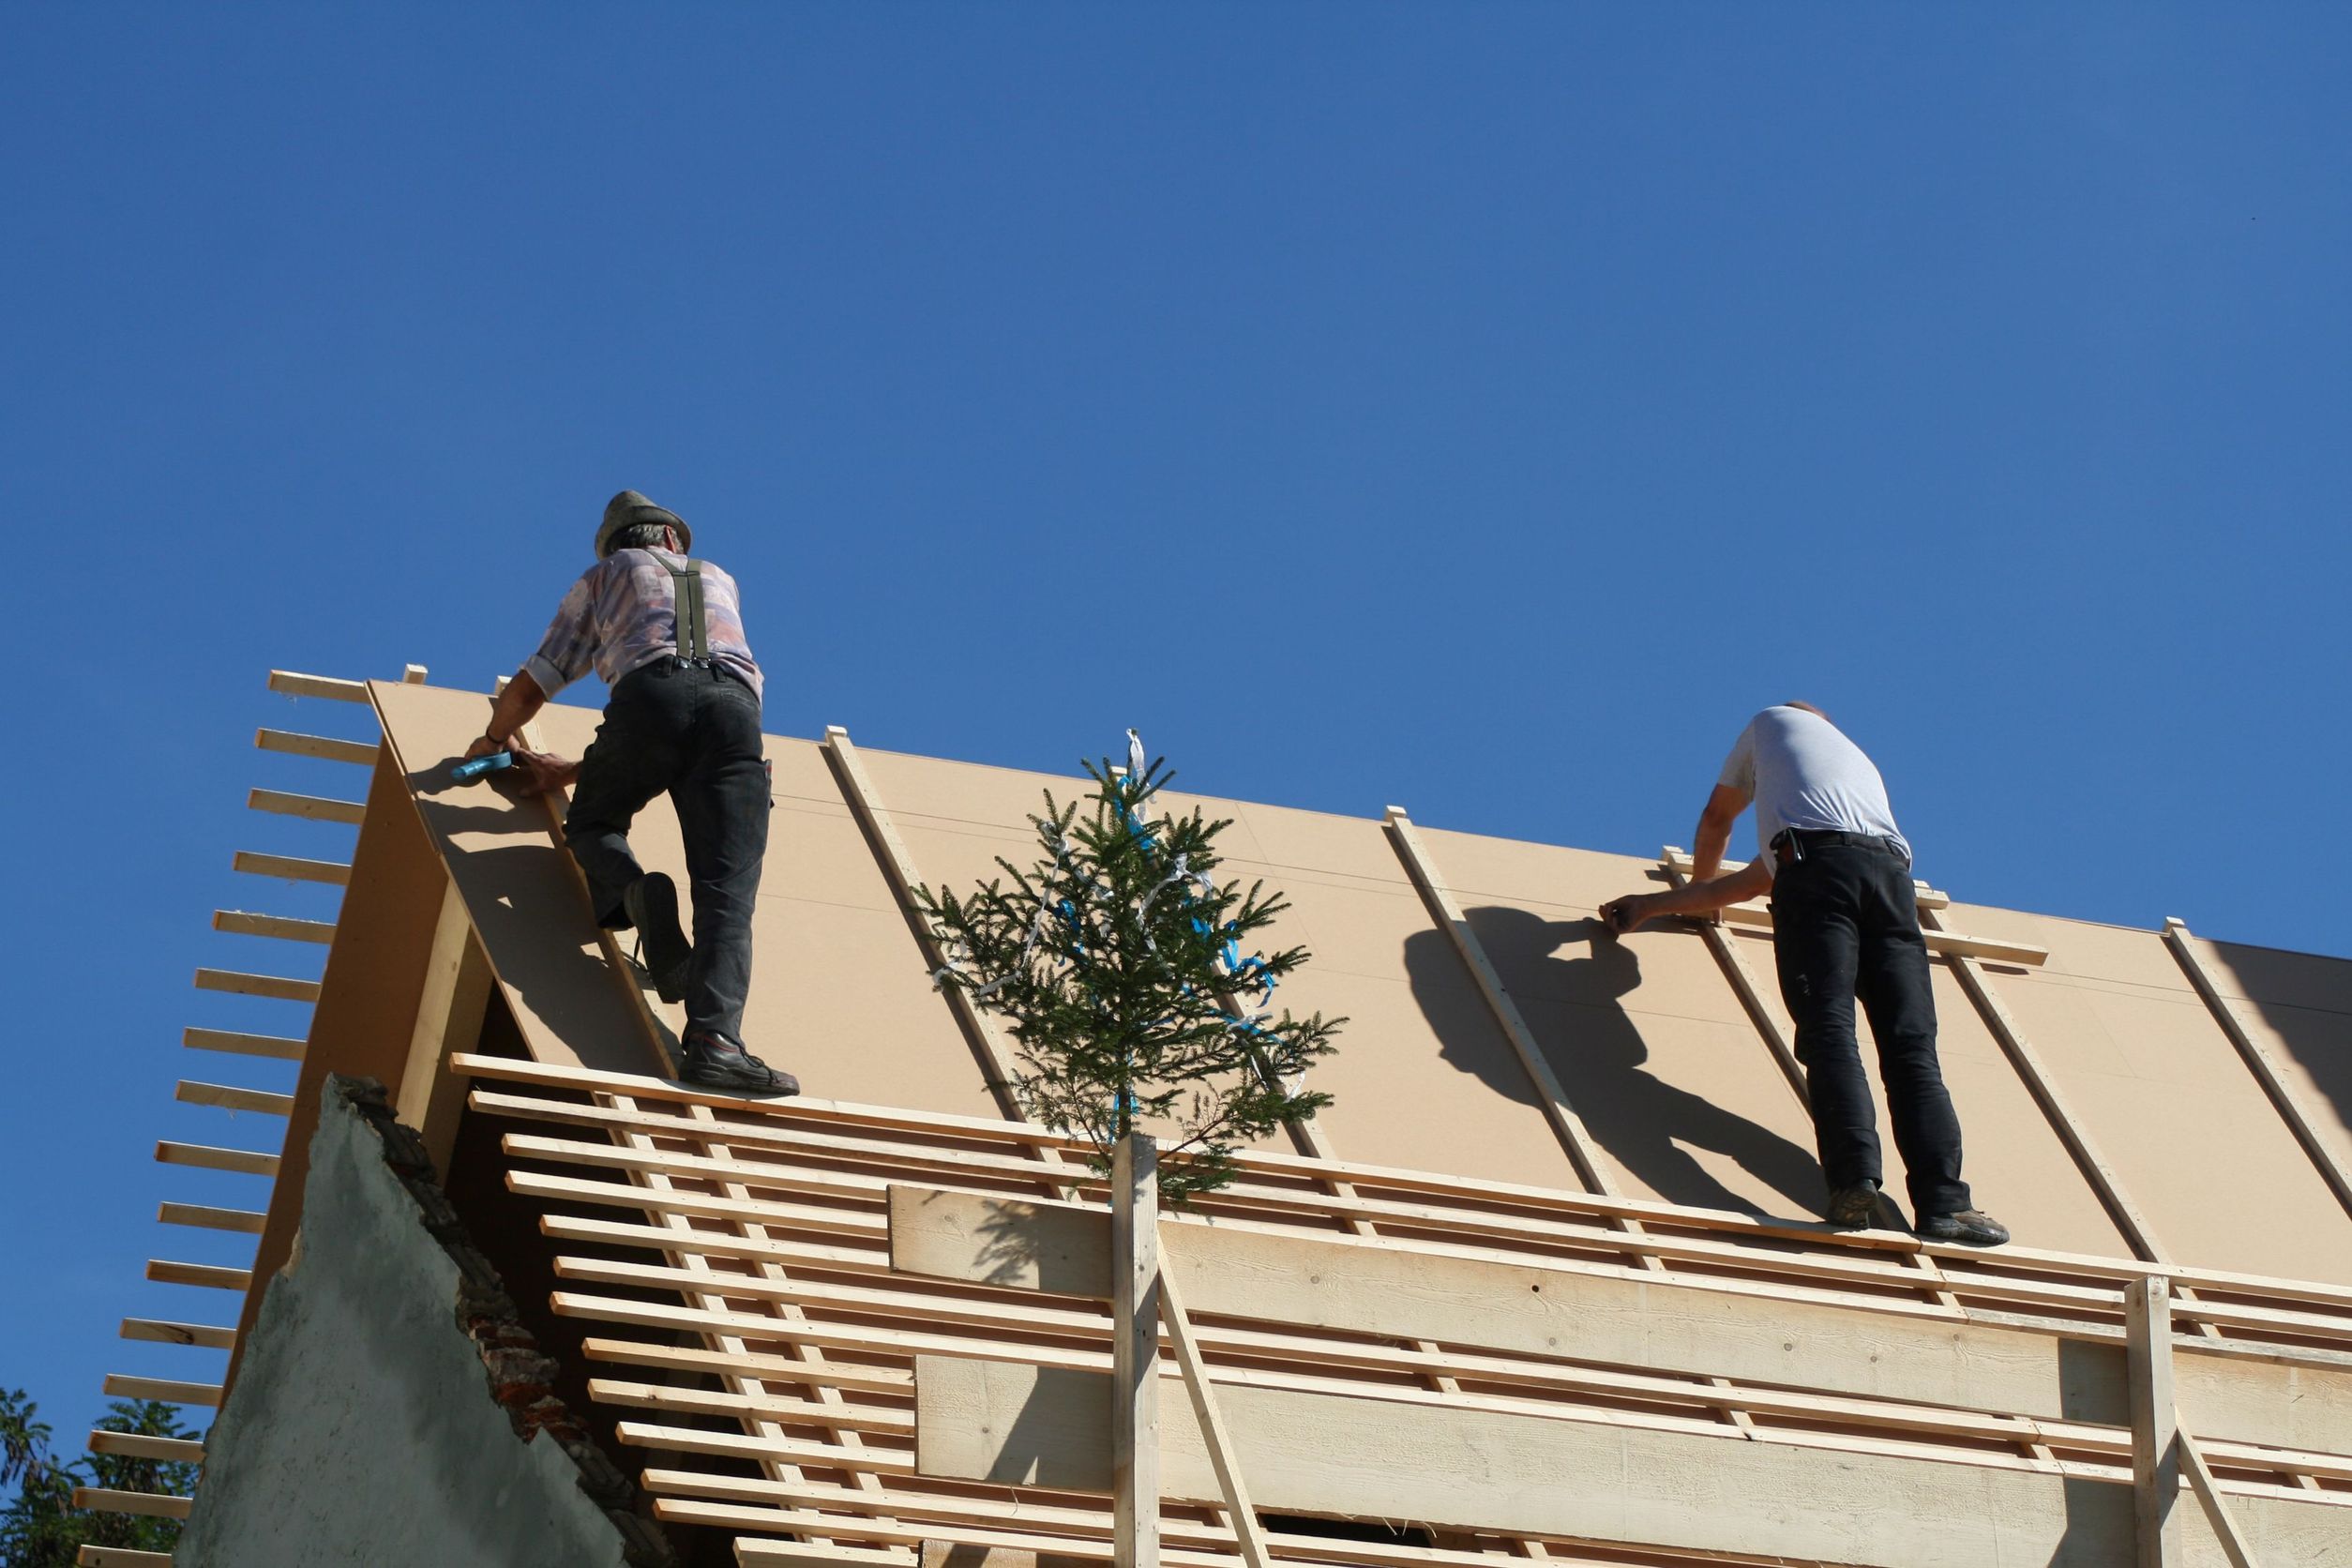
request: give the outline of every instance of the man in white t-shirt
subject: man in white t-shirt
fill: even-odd
[[[1796,1028],[1795,1052],[1804,1065],[1832,1224],[1852,1228],[1870,1222],[1883,1178],[1882,1155],[1855,1030],[1856,998],[1869,1017],[1918,1232],[1927,1238],[1992,1246],[2009,1240],[2007,1229],[1975,1207],[1961,1174],[1961,1129],[1940,1073],[1928,956],[1918,920],[1909,846],[1896,826],[1877,768],[1817,707],[1792,701],[1759,712],[1739,736],[1696,828],[1692,882],[1680,888],[1612,899],[1600,912],[1615,929],[1629,931],[1656,915],[1709,913],[1770,891],[1781,991]],[[1726,877],[1716,875],[1733,823],[1753,801],[1760,852],[1747,867]]]

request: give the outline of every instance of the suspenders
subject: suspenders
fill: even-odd
[[[673,565],[657,554],[654,558],[672,576],[676,656],[684,661],[709,662],[711,657],[701,574],[701,562],[687,558],[683,565]]]

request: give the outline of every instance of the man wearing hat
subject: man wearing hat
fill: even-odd
[[[663,1000],[686,1003],[683,1079],[697,1086],[754,1095],[795,1094],[798,1081],[748,1054],[740,1036],[751,970],[752,919],[768,831],[769,784],[761,723],[762,675],[745,637],[734,580],[716,565],[688,557],[693,534],[684,520],[634,490],[623,490],[609,503],[595,539],[597,560],[567,592],[539,649],[505,686],[467,758],[511,750],[523,794],[572,786],[564,836],[586,878],[596,913],[605,928],[639,930],[641,958]],[[579,761],[525,750],[512,739],[548,700],[594,669],[611,693],[596,739]],[[676,808],[691,885],[695,940],[689,944],[680,924],[677,891],[670,876],[641,869],[626,837],[634,814],[665,791]]]

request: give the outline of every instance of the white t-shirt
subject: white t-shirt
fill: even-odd
[[[1782,705],[1758,712],[1741,732],[1724,766],[1719,782],[1755,802],[1759,855],[1768,867],[1778,868],[1770,843],[1783,829],[1840,831],[1880,836],[1896,840],[1907,859],[1910,848],[1895,824],[1881,776],[1866,755],[1828,720],[1803,709]]]

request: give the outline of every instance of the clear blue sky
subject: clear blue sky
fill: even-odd
[[[281,1072],[180,1049],[182,1025],[299,1030],[300,1009],[191,992],[195,966],[284,968],[306,956],[206,929],[217,906],[324,913],[327,900],[232,875],[234,849],[335,855],[350,835],[246,812],[250,785],[331,791],[352,780],[252,750],[258,723],[364,732],[363,715],[266,696],[269,667],[487,685],[529,652],[611,490],[633,485],[679,509],[743,583],[776,731],[1051,770],[1137,725],[1203,791],[1638,853],[1681,841],[1743,716],[1794,694],[1824,703],[1880,760],[1927,877],[1968,899],[2341,954],[2352,950],[2341,841],[2352,395],[2352,13],[2326,6],[239,7],[31,6],[0,9],[0,470],[16,540],[14,678],[5,691],[11,1080],[1,1093],[0,1374],[78,1434],[107,1370],[196,1376],[204,1357],[113,1340],[121,1316],[219,1318],[220,1297],[141,1283],[145,1257],[235,1258],[243,1246],[151,1224],[158,1199],[252,1196],[148,1163],[152,1141],[259,1137],[170,1097],[177,1076],[273,1085]]]

